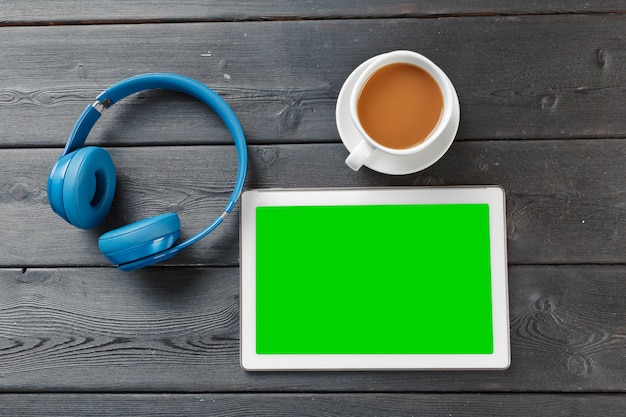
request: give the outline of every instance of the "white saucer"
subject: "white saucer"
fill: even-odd
[[[382,173],[396,175],[403,175],[418,172],[432,165],[442,157],[451,145],[457,133],[460,117],[460,108],[456,92],[453,104],[451,121],[442,134],[440,139],[418,154],[407,156],[392,155],[376,150],[364,165],[371,169]],[[353,122],[350,115],[350,94],[356,81],[365,68],[376,57],[372,57],[357,67],[349,76],[342,87],[338,96],[336,111],[336,122],[340,138],[350,153],[357,146],[360,140],[360,134]]]

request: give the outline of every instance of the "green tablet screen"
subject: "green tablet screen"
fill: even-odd
[[[265,206],[256,208],[256,354],[492,354],[494,345],[492,319],[489,214],[488,204],[418,204],[413,205],[297,206]]]

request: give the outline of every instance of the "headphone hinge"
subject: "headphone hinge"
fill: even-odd
[[[101,114],[102,114],[104,110],[108,109],[113,103],[112,102],[109,98],[107,98],[102,101],[96,100],[92,105],[93,108]]]

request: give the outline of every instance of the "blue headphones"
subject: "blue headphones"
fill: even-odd
[[[151,89],[165,89],[183,93],[193,97],[210,107],[224,122],[235,142],[238,158],[238,171],[234,189],[222,214],[199,233],[174,246],[180,235],[180,221],[177,213],[166,213],[142,220],[105,233],[99,239],[98,246],[105,256],[121,270],[129,271],[144,267],[171,258],[181,250],[203,238],[218,226],[235,205],[242,191],[247,170],[247,149],[242,127],[231,108],[220,96],[202,83],[180,75],[163,73],[153,73],[135,76],[119,82],[108,88],[97,97],[96,102],[85,109],[74,126],[63,152],[51,170],[47,185],[48,200],[54,212],[76,227],[88,229],[97,225],[105,218],[112,204],[116,185],[116,174],[112,159],[107,151],[99,147],[83,146],[90,131],[104,111],[120,100],[140,91]]]

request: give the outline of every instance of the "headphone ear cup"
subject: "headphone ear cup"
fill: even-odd
[[[180,235],[180,221],[177,213],[167,213],[139,221],[105,233],[99,238],[98,245],[103,254],[115,265],[119,265],[135,261],[169,249],[173,245]]]
[[[58,175],[62,175],[62,179],[53,181],[53,188],[58,188],[57,184],[61,182],[61,200],[66,220],[75,226],[84,229],[88,229],[100,224],[107,214],[112,204],[116,186],[116,175],[113,162],[108,152],[100,147],[85,147],[71,153],[67,161],[60,160],[63,164],[54,171],[61,169]]]
[[[70,162],[74,152],[72,152],[62,157],[55,163],[50,172],[47,184],[47,197],[53,211],[64,219],[69,222],[67,218],[63,204],[63,183],[68,163]]]

